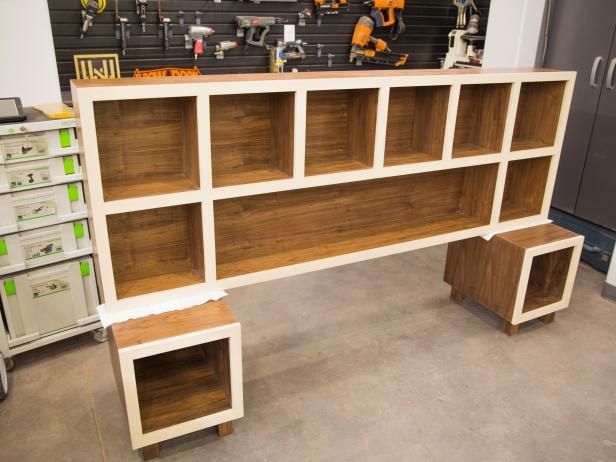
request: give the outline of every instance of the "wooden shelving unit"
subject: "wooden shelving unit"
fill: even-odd
[[[224,289],[503,230],[510,226],[531,225],[546,217],[573,86],[574,73],[557,71],[462,71],[374,71],[271,75],[209,76],[177,80],[73,82],[75,102],[86,110],[81,122],[89,202],[93,204],[92,231],[99,238],[97,248],[106,308],[119,311],[130,309],[136,303],[152,303],[192,296],[208,288]],[[529,140],[541,140],[542,150],[510,150]]]
[[[452,157],[456,158],[461,157],[474,156],[501,152],[506,118],[511,88],[510,84],[496,84],[480,85],[461,85],[456,122]]]
[[[111,325],[109,343],[114,373],[126,410],[134,448],[143,448],[145,460],[151,454],[157,455],[159,442],[190,432],[217,425],[219,436],[233,432],[232,421],[243,416],[241,351],[240,325],[224,301],[216,301],[176,311],[134,319]]]
[[[500,221],[505,221],[533,216],[541,213],[552,157],[541,157],[535,158],[512,161],[508,165],[500,216]]]
[[[561,105],[565,90],[566,82],[528,82],[522,83],[517,111],[511,150],[515,151],[540,148],[553,146],[557,131],[560,113],[558,109]]]
[[[214,187],[228,186],[290,178],[293,173],[294,93],[281,93],[248,94],[234,95],[219,95],[210,97],[210,104],[212,179]]]
[[[185,97],[183,98],[159,98],[107,101],[95,101],[93,105],[104,199],[108,201],[199,189],[200,182],[198,162],[196,97]]]
[[[307,176],[364,169],[372,166],[374,153],[376,114],[378,95],[378,89],[355,89],[349,90],[314,91],[308,92],[306,117],[305,172]]]
[[[568,307],[584,237],[554,225],[546,224],[494,235],[489,241],[480,237],[449,243],[444,278],[452,287],[452,298],[459,301],[468,296],[503,318],[503,330],[510,335],[517,333],[519,324],[538,318],[547,323],[554,321],[554,313]]]
[[[205,278],[201,208],[201,204],[190,204],[117,214],[107,216],[111,257],[117,297],[120,299],[204,282]]]
[[[389,166],[438,160],[442,159],[450,86],[404,87],[390,89],[385,150],[385,165]]]

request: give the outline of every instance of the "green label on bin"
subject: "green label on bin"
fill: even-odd
[[[0,239],[0,255],[4,255],[8,254],[8,250],[6,242],[4,239]]]
[[[69,129],[60,129],[59,131],[60,143],[60,147],[62,148],[66,148],[71,146],[71,139]]]
[[[13,279],[7,279],[3,281],[4,287],[7,296],[11,296],[16,294],[16,288],[15,283]]]
[[[77,222],[78,223],[74,223],[74,234],[76,238],[83,238],[85,234],[84,227],[83,223]]]
[[[78,188],[76,184],[70,184],[72,185],[68,185],[68,195],[70,202],[74,202],[79,200],[79,193]]]
[[[73,157],[65,157],[63,158],[64,172],[66,175],[73,174],[75,173],[75,169]]]
[[[80,268],[81,276],[84,277],[89,276],[90,274],[90,266],[89,262],[80,262]]]

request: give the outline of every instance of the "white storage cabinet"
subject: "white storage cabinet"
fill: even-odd
[[[0,275],[5,275],[11,273],[45,265],[56,262],[84,256],[92,253],[92,244],[88,227],[87,220],[83,219],[75,222],[61,224],[23,232],[0,236]]]
[[[77,182],[44,188],[0,195],[0,235],[3,235],[20,231],[86,218],[87,211],[81,182]]]
[[[0,287],[0,292],[8,329],[8,347],[14,347],[66,329],[82,325],[90,324],[97,321],[96,307],[99,303],[93,261],[88,257],[3,278]]]

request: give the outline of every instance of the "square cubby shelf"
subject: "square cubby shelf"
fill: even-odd
[[[496,153],[501,152],[503,141],[504,131],[511,88],[511,84],[475,84],[461,86],[455,130],[452,157],[455,158]]]
[[[537,215],[541,212],[552,156],[542,157],[508,162],[503,200],[500,215],[500,221],[505,221]]]
[[[369,168],[373,166],[378,95],[378,89],[350,89],[342,90],[310,91],[307,96],[307,108],[305,158],[305,172],[307,176],[348,171]]]
[[[391,88],[389,99],[385,153],[385,165],[390,166],[429,161],[440,160],[442,155],[450,89],[449,85],[420,87]]]
[[[520,93],[511,150],[515,151],[540,148],[553,146],[559,121],[566,82],[530,82],[522,83]]]
[[[95,101],[93,105],[104,200],[108,201],[140,197],[199,189],[198,144],[197,140],[196,97],[179,97],[177,98],[164,98],[106,101]]]
[[[116,294],[119,299],[202,283],[205,282],[201,203],[190,204],[108,215],[107,224]]]
[[[210,119],[213,186],[220,187],[292,178],[293,170],[294,122],[294,93],[290,92],[276,93],[218,95],[210,96]]]
[[[562,300],[570,268],[574,247],[569,247],[551,252],[533,256],[522,311],[524,313],[556,303]]]

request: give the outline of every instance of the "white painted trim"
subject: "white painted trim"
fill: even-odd
[[[379,89],[376,117],[376,122],[375,139],[374,152],[373,167],[378,170],[384,168],[384,160],[387,131],[388,113],[388,107],[390,95],[390,87],[383,87]]]
[[[303,90],[298,90],[295,92],[294,117],[295,125],[294,132],[293,171],[293,176],[295,179],[304,177],[305,173],[305,147],[306,125],[307,115],[306,117],[307,103],[307,92]]]
[[[461,84],[454,84],[450,86],[450,92],[449,96],[445,131],[443,148],[442,159],[445,162],[451,161],[452,157],[453,148],[459,101],[461,88]]]

